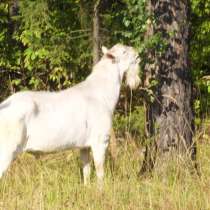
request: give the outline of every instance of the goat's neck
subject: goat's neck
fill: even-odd
[[[122,81],[122,79],[123,75],[121,75],[120,70],[117,64],[112,64],[111,62],[109,63],[104,63],[104,67],[102,63],[98,63],[93,72],[90,76],[88,80],[95,87],[94,96],[95,97],[107,106],[107,107],[112,114],[114,110],[120,95],[120,88]]]

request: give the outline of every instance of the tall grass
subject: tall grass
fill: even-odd
[[[180,162],[172,162],[167,164],[168,166],[160,174],[157,170],[151,176],[147,176],[143,178],[137,176],[142,160],[139,150],[135,145],[126,141],[119,145],[118,157],[113,171],[110,166],[111,164],[109,158],[106,163],[106,176],[103,191],[99,191],[96,186],[96,181],[94,171],[91,176],[91,184],[86,187],[83,186],[81,177],[79,155],[78,151],[68,151],[60,153],[43,156],[39,159],[29,154],[24,154],[20,156],[13,163],[9,170],[0,182],[0,210],[38,210],[47,209],[51,210],[64,209],[86,209],[107,210],[111,209],[122,210],[134,209],[139,210],[163,210],[161,209],[170,210],[206,210],[210,209],[210,140],[198,143],[198,157],[202,175],[200,178],[190,172],[186,166]]]

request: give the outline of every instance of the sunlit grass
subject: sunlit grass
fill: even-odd
[[[82,183],[82,178],[78,151],[71,151],[43,156],[39,159],[29,154],[23,154],[13,163],[9,170],[0,182],[0,210],[36,210],[47,209],[51,210],[62,209],[94,209],[98,210],[103,209],[109,210],[110,209],[130,209],[145,210],[149,209],[160,210],[164,209],[168,210],[172,209],[201,210],[206,210],[210,209],[210,140],[198,144],[198,157],[202,175],[200,178],[193,174],[182,163],[172,162],[161,173],[166,175],[161,175],[158,171],[154,172],[152,176],[147,176],[141,179],[137,175],[142,162],[139,150],[136,146],[125,141],[118,148],[118,157],[113,172],[110,166],[111,164],[109,158],[106,163],[106,176],[103,191],[99,191],[96,186],[95,172],[92,173],[90,186],[84,187]]]

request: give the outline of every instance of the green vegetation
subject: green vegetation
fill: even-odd
[[[201,116],[206,115],[208,111],[210,96],[209,98],[210,88],[210,81],[203,80],[203,76],[210,74],[209,70],[210,66],[210,23],[209,15],[210,9],[210,2],[203,0],[191,0],[192,12],[191,19],[192,23],[191,26],[192,26],[190,51],[191,59],[192,74],[195,85],[197,89],[197,100],[195,100],[196,110],[196,115]]]

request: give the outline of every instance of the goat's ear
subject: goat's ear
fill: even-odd
[[[115,60],[115,56],[108,52],[108,53],[105,54],[108,58],[113,60],[114,62]]]
[[[105,46],[102,46],[102,51],[105,56],[113,60],[115,60],[115,56],[111,53],[109,51]]]
[[[102,51],[104,55],[107,54],[108,50],[105,46],[102,46]]]

